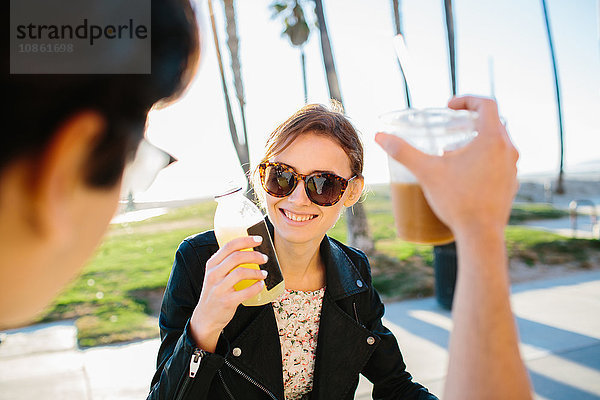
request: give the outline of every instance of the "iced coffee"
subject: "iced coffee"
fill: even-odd
[[[459,111],[447,109],[411,109],[392,112],[381,116],[382,125],[381,130],[399,136],[420,150],[433,155],[443,155],[444,152],[453,150],[465,145],[477,134],[475,130],[476,113],[464,110]],[[401,164],[390,157],[389,162],[390,176],[391,180],[390,185],[392,204],[398,237],[404,240],[417,243],[436,245],[448,244],[454,240],[452,232],[436,215],[430,207],[416,178]]]
[[[454,240],[452,232],[435,214],[430,207],[418,183],[391,183],[391,195],[394,214],[398,236],[407,241],[418,243],[439,245],[449,243]]]

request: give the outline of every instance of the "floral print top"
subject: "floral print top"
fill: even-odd
[[[325,287],[315,291],[302,291],[285,289],[281,296],[272,303],[277,323],[281,347],[283,372],[284,391],[286,400],[300,400],[306,394],[311,392],[313,385],[313,376],[316,354],[316,349],[322,303]]]

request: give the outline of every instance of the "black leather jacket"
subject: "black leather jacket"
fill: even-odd
[[[214,353],[207,353],[197,348],[189,333],[188,323],[199,298],[204,276],[205,263],[218,248],[214,233],[210,231],[186,238],[179,246],[163,300],[159,322],[162,341],[158,355],[157,366],[148,399],[241,400],[284,400],[281,353],[277,325],[271,304],[255,307],[239,306],[231,322],[224,328]],[[353,400],[360,372],[374,384],[373,399],[402,399],[429,400],[437,398],[415,381],[407,371],[395,337],[381,322],[385,307],[371,284],[370,266],[365,254],[326,236],[320,246],[321,255],[326,267],[326,289],[322,305],[315,366],[313,390],[309,398],[324,400]]]

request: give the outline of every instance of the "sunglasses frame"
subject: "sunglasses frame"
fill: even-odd
[[[300,174],[292,167],[284,163],[278,162],[264,162],[259,165],[259,169],[261,184],[264,190],[273,197],[282,198],[286,197],[292,194],[296,188],[300,180],[304,181],[304,186],[305,192],[309,200],[313,203],[320,206],[332,206],[338,203],[347,188],[350,181],[357,177],[357,175],[352,176],[349,180],[329,172],[317,172],[309,174]],[[308,188],[307,180],[315,176],[322,176],[326,175],[340,182],[341,184],[341,188],[340,193],[336,199],[330,202],[322,203],[318,203],[312,198]],[[266,171],[267,167],[279,167],[286,171],[290,172],[294,178],[294,182],[293,185],[288,193],[283,195],[273,194],[266,186]]]

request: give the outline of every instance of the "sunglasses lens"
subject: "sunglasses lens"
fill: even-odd
[[[307,181],[307,187],[310,199],[315,203],[319,205],[333,205],[340,199],[343,188],[343,183],[335,175],[325,173],[324,174],[312,175]]]
[[[268,165],[265,169],[263,186],[270,195],[281,197],[289,195],[293,191],[295,178],[293,174],[280,166],[274,165]]]

